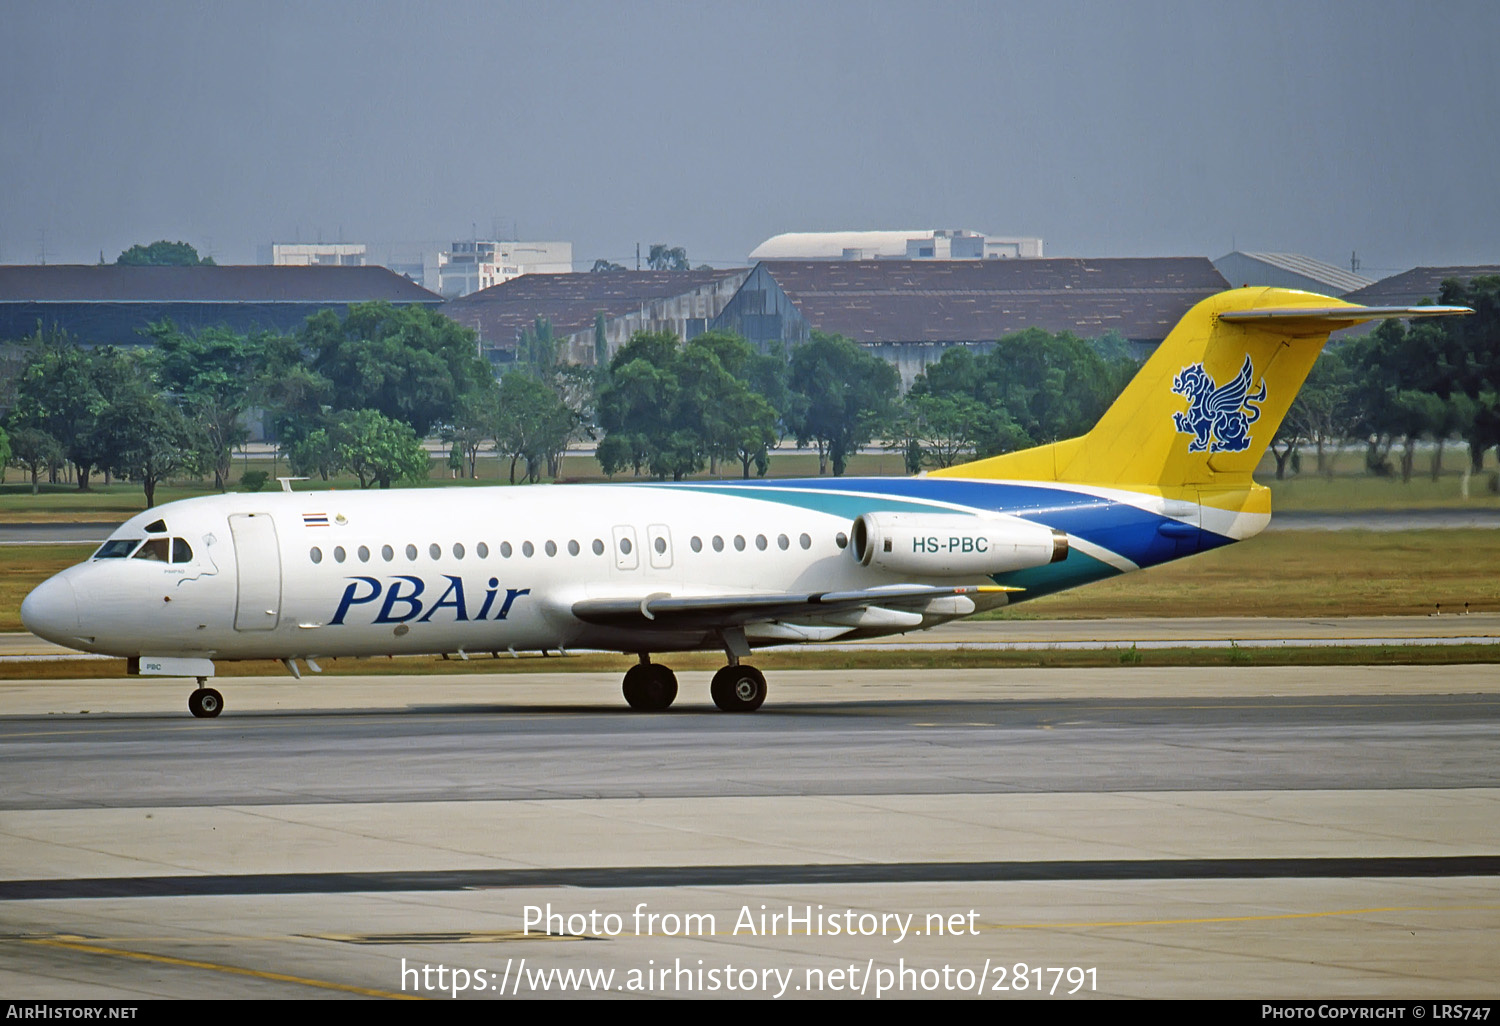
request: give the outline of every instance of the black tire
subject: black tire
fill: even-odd
[[[711,695],[716,706],[724,712],[752,712],[760,708],[767,696],[767,685],[764,675],[755,667],[745,664],[734,666],[725,666],[715,673],[711,683]]]
[[[213,718],[218,716],[223,708],[223,696],[214,688],[198,688],[191,693],[188,702],[189,709],[196,718]]]
[[[664,711],[673,703],[678,693],[678,683],[674,673],[666,666],[659,664],[638,664],[626,672],[622,687],[624,697],[631,708],[637,711],[650,712]]]

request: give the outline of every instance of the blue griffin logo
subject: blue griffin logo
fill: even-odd
[[[1187,413],[1173,413],[1173,419],[1178,432],[1195,436],[1188,446],[1188,452],[1238,452],[1247,449],[1250,443],[1249,426],[1259,419],[1261,410],[1253,404],[1264,401],[1268,392],[1263,379],[1257,394],[1249,394],[1255,372],[1248,354],[1240,371],[1232,381],[1222,386],[1216,384],[1200,363],[1190,365],[1177,374],[1173,381],[1172,392],[1188,399]]]

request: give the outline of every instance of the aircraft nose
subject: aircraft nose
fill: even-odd
[[[61,577],[53,577],[37,587],[23,600],[20,611],[22,623],[30,632],[47,640],[66,645],[78,631],[80,626],[76,594],[70,581]]]

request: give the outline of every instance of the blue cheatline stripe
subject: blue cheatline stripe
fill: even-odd
[[[1138,566],[1149,566],[1233,542],[1228,538],[1125,503],[1080,492],[1010,483],[943,478],[840,478],[735,482],[731,485],[662,485],[777,502],[853,519],[863,513],[875,511],[868,494],[884,496],[878,509],[893,511],[945,511],[942,502],[975,510],[1004,512],[1059,530],[1130,560]]]

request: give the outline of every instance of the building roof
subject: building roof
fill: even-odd
[[[1031,326],[1094,338],[1114,329],[1127,338],[1161,340],[1193,304],[1229,286],[1207,258],[1195,258],[1061,259],[962,261],[890,260],[837,262],[817,261],[765,262],[766,269],[811,326],[865,343],[896,341],[989,341]]]
[[[1372,280],[1342,269],[1337,266],[1296,253],[1251,252],[1237,251],[1239,256],[1262,263],[1277,269],[1322,283],[1339,296],[1372,284]],[[1216,265],[1236,254],[1231,253],[1215,261]]]
[[[230,266],[0,265],[0,303],[277,303],[339,305],[382,300],[394,303],[440,303],[442,298],[384,267],[228,265]]]
[[[744,277],[746,268],[697,271],[621,271],[590,273],[536,273],[524,275],[446,303],[442,312],[466,327],[474,328],[490,343],[505,344],[519,337],[522,330],[531,327],[538,316],[548,319],[557,337],[591,329],[599,312],[611,319],[639,311],[645,304],[680,296],[735,276]]]
[[[749,254],[750,262],[796,259],[840,259],[845,250],[860,250],[866,258],[906,258],[908,239],[934,239],[937,229],[914,229],[905,231],[891,230],[782,233],[765,240]],[[970,235],[983,236],[984,233],[970,231]]]
[[[1442,280],[1452,278],[1468,281],[1478,277],[1500,275],[1500,265],[1470,265],[1466,266],[1418,267],[1383,279],[1342,297],[1347,301],[1368,305],[1382,305],[1405,306],[1418,304],[1423,300],[1437,300]]]

